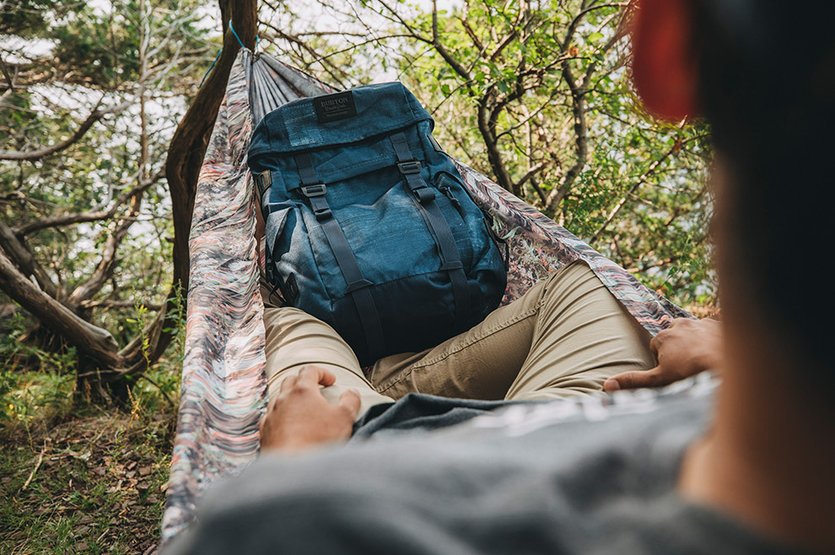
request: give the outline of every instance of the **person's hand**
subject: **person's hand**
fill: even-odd
[[[602,384],[605,391],[610,392],[615,390],[665,386],[709,369],[718,370],[721,366],[721,353],[720,324],[717,320],[709,319],[697,320],[680,318],[673,321],[670,327],[658,333],[650,342],[650,347],[656,355],[657,366],[649,370],[625,372],[609,378]]]
[[[360,397],[354,390],[347,390],[340,396],[337,403],[331,403],[322,394],[320,386],[326,387],[335,384],[335,376],[330,372],[317,366],[306,366],[301,369],[298,374],[285,379],[281,385],[278,396],[270,405],[260,427],[262,451],[278,449],[288,452],[298,452],[320,445],[347,440],[351,435],[354,421],[360,409]]]

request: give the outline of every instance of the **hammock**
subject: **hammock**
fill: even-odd
[[[245,157],[253,127],[266,113],[291,100],[335,90],[330,87],[268,56],[243,49],[235,61],[203,164],[197,189],[190,239],[190,279],[181,398],[162,528],[162,544],[166,544],[193,520],[196,500],[217,477],[237,473],[257,456],[259,445],[258,424],[266,403],[263,306],[259,290],[259,265],[255,235],[255,196]],[[495,230],[508,242],[511,259],[503,304],[516,299],[544,276],[578,259],[585,261],[624,307],[654,336],[674,318],[689,314],[640,284],[634,277],[529,205],[462,163],[457,164],[472,197],[493,219]]]

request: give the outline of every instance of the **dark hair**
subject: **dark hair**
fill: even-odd
[[[701,111],[712,127],[714,145],[731,174],[728,189],[731,212],[723,217],[725,248],[733,257],[734,268],[746,282],[747,300],[753,302],[765,324],[780,335],[789,355],[814,371],[797,379],[825,389],[827,397],[835,383],[834,328],[826,319],[835,312],[835,293],[829,285],[835,277],[827,270],[835,235],[835,34],[831,29],[835,7],[834,2],[806,2],[793,4],[778,0],[691,0],[694,26],[693,48],[699,76],[698,95]]]

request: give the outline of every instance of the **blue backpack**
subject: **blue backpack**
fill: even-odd
[[[359,87],[348,91],[297,100],[268,113],[254,131],[247,158],[260,196],[266,227],[267,280],[280,290],[286,304],[300,308],[331,325],[352,348],[363,366],[387,355],[426,349],[476,325],[498,306],[506,285],[506,266],[485,216],[467,193],[455,165],[430,135],[435,123],[417,100],[400,82]]]

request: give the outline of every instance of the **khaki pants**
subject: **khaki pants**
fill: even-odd
[[[330,326],[298,309],[267,306],[265,310],[267,372],[270,400],[276,396],[282,380],[306,365],[320,365],[335,373],[336,384],[323,390],[326,397],[335,401],[345,388],[356,388],[362,400],[361,415],[373,405],[392,401],[412,392],[459,398],[491,400],[545,400],[600,392],[605,378],[624,371],[649,369],[656,364],[649,347],[649,334],[632,318],[584,263],[577,262],[549,276],[511,304],[496,309],[481,324],[432,348],[421,352],[392,355],[380,360],[364,374],[352,350]]]

